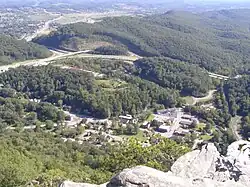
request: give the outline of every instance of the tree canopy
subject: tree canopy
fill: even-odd
[[[1,42],[0,51],[0,64],[7,64],[18,61],[40,58],[45,58],[50,56],[51,52],[45,47],[31,42],[27,42],[23,40],[18,40],[12,37],[4,35],[0,35],[0,44]]]
[[[40,37],[34,40],[37,43],[49,46],[66,48],[72,42],[68,42],[65,46],[65,41],[69,41],[73,37],[79,38],[82,43],[89,40],[101,42],[105,41],[114,45],[126,46],[131,51],[137,54],[145,57],[160,56],[164,56],[198,65],[210,71],[227,74],[249,70],[249,60],[250,36],[248,30],[250,12],[247,10],[242,11],[236,10],[225,10],[198,14],[186,12],[171,11],[165,14],[159,15],[155,15],[144,17],[128,17],[106,18],[101,21],[94,24],[82,23],[71,24],[63,26],[56,31],[47,36]],[[241,68],[243,64],[246,68]]]

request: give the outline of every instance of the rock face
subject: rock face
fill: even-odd
[[[210,143],[203,146],[201,150],[196,150],[186,154],[178,159],[173,165],[170,171],[166,173],[144,166],[139,166],[129,169],[124,170],[112,178],[109,183],[101,185],[79,184],[66,181],[59,187],[250,187],[250,142],[244,141],[239,141],[232,144],[228,147],[228,152],[226,157],[221,156],[214,145]]]
[[[70,181],[66,181],[64,182],[59,186],[62,187],[106,187],[107,184],[100,185],[96,185],[83,183],[75,183]]]

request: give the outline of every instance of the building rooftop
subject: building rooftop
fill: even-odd
[[[164,130],[169,132],[171,127],[170,126],[163,125],[159,126],[158,130],[159,129],[160,130]]]
[[[121,115],[120,117],[119,115],[119,118],[128,120],[132,120],[134,118],[130,115],[126,115],[126,116]]]

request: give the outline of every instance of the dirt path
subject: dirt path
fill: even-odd
[[[193,104],[191,105],[194,105],[200,102],[203,102],[213,99],[213,94],[217,91],[215,90],[210,90],[208,93],[208,95],[204,97],[199,98],[195,97],[192,97],[193,101]]]
[[[103,74],[101,74],[97,72],[87,70],[79,68],[67,66],[65,65],[62,66],[60,65],[57,66],[63,69],[75,70],[89,73],[93,74],[94,77],[98,77],[101,78],[105,75]]]

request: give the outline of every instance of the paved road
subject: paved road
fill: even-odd
[[[229,126],[232,131],[234,136],[237,141],[240,140],[242,140],[242,138],[238,131],[238,127],[240,123],[241,119],[241,117],[239,116],[235,116],[237,117],[232,117],[231,121],[229,125]]]
[[[97,58],[108,59],[123,60],[127,62],[128,63],[134,64],[132,63],[140,58],[143,58],[138,56],[133,55],[127,56],[109,55],[103,55],[95,54],[91,54],[81,53],[83,54],[75,55],[70,55],[69,59],[70,58]]]
[[[80,54],[89,52],[89,50],[85,50],[85,51],[74,52],[66,53],[61,53],[57,51],[52,51],[53,53],[54,54],[50,57],[43,59],[30,60],[16,63],[8,65],[2,66],[0,66],[0,73],[7,71],[11,68],[16,68],[22,66],[36,66],[47,65],[51,63],[53,61],[61,58],[65,58],[70,56]]]
[[[50,64],[53,61],[64,58],[93,58],[112,59],[123,60],[127,62],[132,64],[133,62],[139,58],[140,57],[134,56],[120,56],[106,55],[88,54],[87,53],[91,51],[89,50],[87,50],[75,52],[68,52],[57,50],[51,50],[53,53],[54,54],[50,57],[44,59],[32,60],[25,61],[16,63],[10,65],[0,66],[0,73],[7,71],[11,68],[16,68],[22,66],[41,66]]]
[[[222,80],[227,80],[230,78],[227,76],[222,75],[209,72],[208,71],[209,76],[213,78],[216,78]]]

